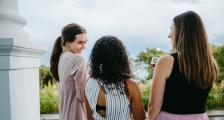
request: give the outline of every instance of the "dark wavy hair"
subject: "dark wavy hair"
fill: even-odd
[[[127,95],[128,93],[126,81],[132,77],[132,73],[130,67],[127,53],[125,47],[122,43],[117,37],[111,36],[103,36],[96,42],[92,50],[90,57],[90,77],[92,78],[100,81],[106,86],[113,84],[117,87],[114,88],[121,90],[125,86],[124,90]]]

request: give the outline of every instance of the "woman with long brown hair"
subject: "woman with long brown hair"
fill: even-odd
[[[154,71],[151,94],[151,99],[148,110],[149,120],[190,120],[208,120],[208,117],[206,113],[205,106],[208,95],[214,81],[218,79],[218,68],[216,62],[213,57],[212,53],[209,47],[208,41],[207,34],[202,21],[199,15],[192,11],[187,11],[173,18],[173,22],[169,36],[171,40],[174,52],[172,54],[161,57],[156,64]]]
[[[51,73],[55,80],[59,81],[59,88],[60,100],[59,119],[62,120],[86,120],[86,112],[83,100],[84,94],[84,86],[86,79],[87,74],[86,66],[85,62],[83,58],[80,54],[81,54],[85,47],[86,41],[87,43],[86,31],[83,27],[77,24],[73,23],[67,25],[62,29],[61,36],[59,36],[55,42],[51,56],[50,61],[50,69]]]

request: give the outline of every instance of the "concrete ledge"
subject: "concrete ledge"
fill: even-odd
[[[208,110],[207,113],[209,117],[210,120],[224,120],[224,110]],[[59,120],[59,115],[57,114],[42,114],[40,115],[41,119],[42,120]]]
[[[57,114],[41,114],[40,116],[40,120],[59,120],[59,115]]]

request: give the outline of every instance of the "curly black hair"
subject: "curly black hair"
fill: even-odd
[[[115,85],[117,89],[121,90],[124,86],[125,88],[125,93],[128,94],[127,88],[126,81],[132,77],[132,73],[130,67],[127,53],[125,47],[122,43],[117,37],[111,36],[103,36],[96,42],[92,50],[89,63],[90,63],[90,77],[92,78],[100,81],[106,86],[113,84]]]

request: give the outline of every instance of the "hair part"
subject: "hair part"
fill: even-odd
[[[56,40],[54,44],[52,54],[51,52],[50,65],[50,70],[51,74],[56,81],[59,81],[58,69],[58,65],[61,53],[63,52],[63,45],[64,47],[66,43],[68,43],[72,42],[76,40],[76,35],[86,33],[86,30],[81,26],[75,23],[72,23],[67,25],[62,29],[61,33],[61,37],[60,35]]]
[[[194,83],[199,87],[203,89],[210,87],[214,81],[218,79],[218,74],[219,72],[217,64],[215,60],[209,47],[207,33],[205,29],[202,21],[199,15],[196,13],[192,11],[187,11],[173,18],[174,23],[175,33],[173,45],[174,49],[178,52],[179,61],[179,65],[181,73],[190,81]]]

